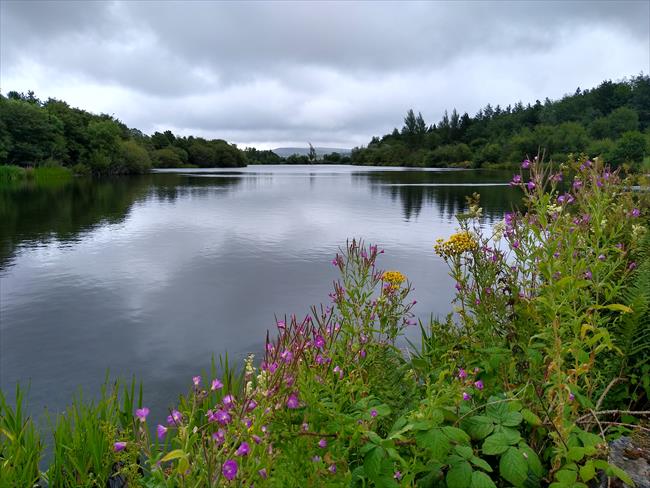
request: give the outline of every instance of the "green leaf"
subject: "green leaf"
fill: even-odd
[[[187,457],[187,454],[183,451],[179,449],[176,449],[171,451],[163,457],[160,461],[162,464],[162,462],[166,462],[183,457]]]
[[[493,431],[494,427],[493,421],[490,417],[479,415],[480,416],[475,416],[464,419],[461,425],[466,432],[475,440],[480,440],[485,438]]]
[[[443,461],[451,448],[449,440],[442,432],[440,429],[436,428],[416,435],[416,441],[418,446],[430,449],[433,459],[439,461]]]
[[[369,440],[375,444],[381,444],[382,440],[380,436],[374,432],[373,431],[369,431],[365,433],[367,434]]]
[[[449,439],[455,442],[462,444],[470,444],[470,438],[468,434],[464,431],[458,428],[449,426],[444,426],[441,430]]]
[[[506,451],[509,447],[509,443],[507,437],[501,433],[497,433],[493,434],[486,438],[482,446],[482,450],[484,454],[491,455],[495,455],[500,454]]]
[[[610,466],[609,472],[621,480],[626,484],[630,486],[634,486],[634,482],[624,470],[614,465],[609,464],[611,465]]]
[[[529,471],[531,471],[536,477],[541,478],[544,474],[544,469],[540,460],[536,452],[528,446],[524,445],[519,448],[526,458],[527,458]]]
[[[486,414],[490,417],[500,422],[508,413],[508,407],[506,401],[499,399],[495,397],[491,397],[489,401],[494,401],[498,403],[489,404],[486,408]]]
[[[471,463],[480,468],[488,472],[492,472],[493,470],[489,463],[488,463],[484,460],[476,456],[475,456],[470,459]]]
[[[563,469],[556,473],[556,478],[559,482],[569,484],[575,483],[577,479],[577,472],[572,470],[567,469]]]
[[[488,475],[482,472],[478,471],[473,471],[472,475],[470,488],[496,488],[496,485]]]
[[[364,458],[364,469],[367,475],[372,479],[376,478],[380,474],[381,470],[381,463],[383,458],[385,454],[383,448],[376,446],[366,454]]]
[[[585,448],[583,447],[570,447],[567,453],[567,459],[571,461],[579,461],[584,457],[585,453]]]
[[[474,454],[472,448],[469,446],[464,446],[456,445],[454,449],[461,457],[467,460],[470,460],[473,456]]]
[[[580,477],[583,481],[587,482],[594,478],[596,474],[595,468],[592,462],[588,461],[585,465],[581,466],[579,470]]]
[[[469,488],[472,478],[472,470],[471,466],[467,461],[463,461],[452,466],[448,472],[446,478],[447,486],[457,488]]]
[[[512,411],[507,413],[502,419],[501,424],[505,426],[512,427],[519,425],[523,421],[523,417],[521,413]]]
[[[528,476],[528,462],[521,451],[511,446],[501,457],[499,467],[500,475],[516,487],[522,486]]]
[[[541,425],[541,419],[534,413],[531,410],[527,409],[523,409],[521,412],[522,416],[525,421],[531,425],[536,426]]]

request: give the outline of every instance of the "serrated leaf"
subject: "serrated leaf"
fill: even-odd
[[[471,465],[466,461],[455,464],[448,470],[446,477],[447,486],[458,488],[468,488],[470,485],[472,477],[472,471]]]
[[[440,429],[436,428],[416,435],[416,441],[418,446],[430,449],[433,459],[441,462],[447,455],[451,447],[449,440],[442,432]]]
[[[493,470],[489,463],[488,463],[484,460],[476,456],[475,456],[470,459],[471,463],[476,466],[488,472],[492,472]]]
[[[522,486],[528,476],[528,463],[522,452],[518,449],[510,446],[501,457],[499,465],[499,471],[501,476],[512,484],[517,487]]]
[[[479,415],[480,416],[475,416],[464,419],[461,425],[466,432],[475,440],[480,440],[485,438],[493,431],[494,427],[493,421],[490,417]]]
[[[471,459],[472,458],[474,454],[472,448],[469,446],[458,445],[454,447],[454,449],[461,457],[467,460]]]
[[[496,488],[496,485],[488,475],[482,472],[474,471],[472,475],[470,488]]]
[[[482,446],[482,450],[484,454],[491,455],[495,455],[500,454],[504,452],[508,449],[510,445],[507,438],[504,434],[500,433],[495,433],[486,438]]]
[[[508,408],[507,404],[504,400],[500,400],[493,397],[490,397],[495,399],[489,401],[494,401],[498,403],[489,404],[486,408],[486,415],[500,422],[508,412]]]
[[[571,461],[579,461],[584,457],[585,453],[585,448],[583,447],[570,447],[567,453],[567,459]]]
[[[444,434],[451,440],[457,443],[464,444],[470,444],[470,438],[468,434],[464,431],[458,428],[449,426],[445,426],[441,428],[441,429]]]
[[[510,427],[514,427],[518,425],[522,422],[523,418],[522,414],[518,412],[514,411],[509,411],[503,418],[501,422],[502,425]]]

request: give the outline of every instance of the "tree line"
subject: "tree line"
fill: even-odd
[[[626,163],[637,165],[642,163],[650,151],[650,76],[642,74],[619,82],[605,81],[595,88],[583,90],[579,88],[572,94],[555,101],[548,99],[525,105],[521,101],[506,107],[487,105],[473,117],[466,113],[461,114],[454,108],[450,115],[446,110],[440,122],[428,125],[420,113],[409,110],[405,118],[403,127],[381,137],[374,137],[366,147],[354,148],[351,157],[353,164],[368,165],[402,165],[420,167],[437,167],[454,166],[477,167],[492,164],[516,163],[526,154],[533,155],[541,148],[554,160],[565,160],[568,154],[586,153],[593,157],[601,156],[614,165]]]

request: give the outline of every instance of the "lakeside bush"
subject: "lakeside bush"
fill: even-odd
[[[405,351],[396,346],[405,328],[415,327],[410,281],[400,272],[379,269],[380,248],[352,240],[331,262],[340,272],[327,305],[316,307],[303,320],[293,315],[277,322],[274,334],[267,334],[263,358],[249,356],[242,368],[232,368],[226,360],[204,377],[194,376],[190,389],[169,412],[166,423],[150,426],[142,390],[106,386],[99,400],[90,404],[79,398],[56,422],[52,463],[46,473],[37,473],[42,446],[31,420],[23,416],[20,389],[13,409],[0,396],[0,486],[30,486],[41,476],[53,486],[296,486],[542,487],[586,487],[602,474],[631,483],[629,475],[607,461],[608,443],[625,434],[647,437],[650,390],[650,237],[647,193],[628,191],[629,183],[600,162],[579,158],[558,166],[525,160],[510,184],[524,191],[523,205],[491,228],[485,228],[478,194],[471,198],[466,212],[458,216],[458,232],[436,241],[433,251],[447,262],[457,292],[448,317],[420,325],[422,340]]]

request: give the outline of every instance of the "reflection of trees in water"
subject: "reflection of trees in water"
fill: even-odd
[[[424,204],[437,210],[442,220],[452,221],[456,214],[466,209],[466,197],[476,192],[480,194],[485,217],[491,220],[498,217],[519,201],[521,195],[520,191],[506,186],[478,186],[477,184],[501,183],[509,181],[510,174],[502,172],[464,171],[446,171],[440,172],[418,171],[371,172],[357,175],[353,177],[366,179],[371,185],[371,191],[389,195],[395,201],[400,200],[406,221],[417,217],[420,213]],[[417,185],[435,184],[440,186],[417,186]]]
[[[56,186],[34,187],[26,186],[0,190],[0,269],[6,268],[20,244],[26,242],[47,242],[51,239],[74,241],[79,234],[102,224],[114,224],[124,221],[134,203],[150,198],[166,202],[173,202],[180,197],[210,194],[216,189],[218,194],[224,194],[223,189],[232,189],[240,183],[240,178],[196,178],[174,174],[160,174],[95,180],[85,179],[76,179],[66,184]]]

